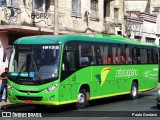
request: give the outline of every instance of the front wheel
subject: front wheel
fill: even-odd
[[[133,100],[137,98],[138,96],[138,86],[136,82],[133,82],[131,88],[130,95],[130,99]]]
[[[89,98],[89,91],[88,93],[85,89],[81,89],[78,94],[78,98],[76,106],[77,109],[84,109],[87,104],[88,106]]]

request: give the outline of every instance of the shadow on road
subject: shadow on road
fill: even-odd
[[[159,110],[160,111],[156,105],[154,106],[152,106],[151,109],[155,110]]]
[[[16,105],[13,107],[8,106],[10,105],[2,106],[4,107],[3,111],[8,112],[6,111],[13,112],[23,112],[32,113],[30,112],[39,113],[62,113],[68,111],[76,111],[76,109],[75,104],[67,104],[69,105],[55,106],[48,106],[45,108],[43,107],[42,109],[38,108],[38,109],[33,105],[26,105],[16,106]],[[95,100],[91,100],[90,102],[90,106],[88,107],[92,107],[102,105],[106,105],[112,103],[124,101],[124,102],[129,101],[131,100],[128,99],[128,95],[121,95],[123,96],[118,96],[106,98]],[[141,93],[137,99],[137,100],[140,99],[145,98],[143,97],[153,96],[153,94],[147,93]],[[152,109],[158,109],[154,105]]]

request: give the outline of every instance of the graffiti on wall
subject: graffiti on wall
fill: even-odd
[[[10,7],[5,6],[7,7],[2,8],[2,12],[4,12],[4,20],[6,20],[6,22],[16,24],[18,20],[18,15],[22,13],[21,10],[22,9]]]
[[[2,14],[1,20],[3,23],[4,24],[24,24],[21,22],[25,21],[25,23],[31,24],[29,19],[32,19],[32,23],[37,25],[37,26],[39,25],[52,26],[52,22],[54,21],[50,21],[53,19],[51,19],[53,15],[53,12],[52,14],[48,12],[43,12],[43,10],[41,11],[34,9],[33,3],[35,2],[32,0],[26,0],[24,3],[21,1],[18,2],[16,7],[8,6],[7,5],[1,6],[2,11],[0,12],[2,12],[1,16]],[[23,18],[24,17],[26,18]],[[21,20],[23,21],[20,21]]]
[[[50,23],[53,21],[49,21],[49,14],[48,13],[34,12],[32,14],[31,12],[31,17],[33,21],[33,23],[37,24],[38,23],[42,23],[42,21],[45,25],[49,26],[53,25]]]

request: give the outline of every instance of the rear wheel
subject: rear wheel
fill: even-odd
[[[130,95],[130,99],[133,100],[137,98],[138,96],[138,86],[136,82],[133,82],[131,88]]]
[[[84,109],[88,104],[89,106],[89,92],[84,89],[81,89],[79,92],[77,98],[78,96],[76,107],[78,109]]]
[[[160,109],[160,104],[157,103],[157,108]]]

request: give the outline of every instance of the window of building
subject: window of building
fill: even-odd
[[[93,19],[97,19],[98,17],[98,0],[91,0],[91,18]]]
[[[22,0],[24,5],[26,5],[26,0]]]
[[[104,1],[104,18],[105,18],[110,16],[110,1],[108,2],[109,1]]]
[[[81,14],[81,0],[72,0],[72,16],[80,16]]]
[[[50,7],[50,4],[51,0],[45,0],[45,11],[48,11]]]
[[[150,38],[146,37],[146,42],[153,43],[155,43],[155,38]]]
[[[7,4],[7,6],[16,7],[18,4],[18,0],[5,0]]]
[[[34,0],[34,9],[37,10],[42,11],[43,9],[43,0]]]
[[[119,18],[119,9],[118,8],[114,8],[114,23],[116,23],[117,25]]]
[[[46,11],[45,12],[49,10],[50,6],[50,0],[34,0],[33,7],[34,5],[34,10],[42,11]]]
[[[0,0],[0,4],[1,6],[6,5],[6,0]]]

